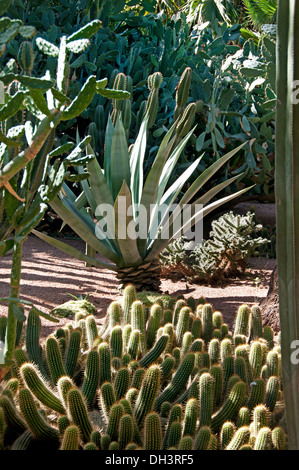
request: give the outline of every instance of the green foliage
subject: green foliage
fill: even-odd
[[[80,53],[89,43],[89,39],[97,30],[100,22],[89,23],[75,35],[61,34],[58,46],[40,37],[36,39],[36,45],[41,52],[53,59],[54,70],[51,77],[49,69],[42,75],[34,76],[34,47],[29,40],[36,32],[36,27],[24,26],[21,20],[1,17],[2,29],[0,40],[3,53],[7,44],[7,52],[15,57],[9,60],[3,54],[0,78],[5,87],[4,102],[0,109],[1,128],[0,133],[1,146],[0,153],[0,256],[13,249],[10,296],[7,300],[9,303],[4,352],[0,359],[0,364],[9,366],[12,360],[14,348],[20,337],[22,324],[25,319],[23,306],[19,298],[22,255],[22,246],[28,235],[41,222],[49,203],[59,192],[65,179],[76,181],[85,179],[89,174],[70,175],[70,167],[84,164],[92,158],[89,154],[83,158],[80,154],[90,140],[90,136],[83,139],[75,148],[71,141],[60,142],[54,147],[58,124],[63,121],[68,121],[78,116],[97,93],[108,93],[108,97],[115,97],[112,90],[106,90],[106,83],[91,75],[83,82],[80,90],[75,97],[70,97],[68,88],[69,74],[69,54]],[[13,42],[18,33],[27,40],[21,43],[16,54],[12,53],[14,46]],[[4,2],[3,11],[7,8],[13,17],[19,15],[14,6]],[[22,71],[18,74],[18,64]],[[48,319],[58,320],[48,315]]]

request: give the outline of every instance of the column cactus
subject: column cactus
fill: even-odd
[[[299,161],[298,155],[299,147],[299,136],[297,130],[297,119],[299,119],[299,108],[294,89],[296,89],[299,75],[299,40],[297,32],[299,24],[299,1],[278,2],[277,58],[276,88],[277,96],[275,168],[276,174],[275,187],[277,222],[277,256],[279,299],[279,305],[281,332],[282,364],[282,376],[286,409],[286,416],[289,440],[289,450],[299,450],[299,399],[298,390],[299,374],[298,361],[293,359],[292,353],[298,349],[299,333],[299,299],[297,293],[298,289],[299,267],[298,235],[299,231],[298,207],[299,201],[298,195]]]

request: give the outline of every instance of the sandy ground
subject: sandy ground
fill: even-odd
[[[70,296],[88,296],[88,300],[95,305],[97,322],[99,326],[103,321],[108,305],[119,295],[117,281],[113,272],[95,268],[85,268],[84,263],[68,256],[31,234],[24,245],[21,290],[21,298],[32,302],[47,314],[55,307],[74,298]],[[187,297],[192,296],[196,299],[203,296],[213,305],[214,309],[221,311],[227,323],[232,326],[236,310],[240,304],[245,303],[250,305],[261,300],[267,295],[270,276],[277,260],[267,259],[251,259],[246,279],[231,280],[227,285],[219,286],[188,285],[184,282],[173,282],[167,279],[162,279],[162,291],[175,296],[181,294]],[[9,289],[11,261],[11,256],[0,257],[0,297],[9,297]],[[59,323],[53,323],[42,318],[42,337],[49,334],[60,325],[70,322],[69,318],[61,319]],[[79,249],[84,250],[84,244],[79,240],[64,240]],[[1,303],[0,308],[0,315],[7,314],[7,304]],[[257,276],[261,281],[256,285],[254,280]]]

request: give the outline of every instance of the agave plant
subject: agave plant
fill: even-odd
[[[50,204],[57,214],[83,239],[89,248],[85,253],[34,229],[34,234],[67,253],[91,265],[115,271],[121,286],[133,282],[137,289],[158,290],[160,285],[160,265],[158,256],[164,248],[188,228],[193,227],[203,216],[222,204],[246,191],[246,188],[206,205],[218,193],[237,179],[237,175],[215,186],[196,200],[194,196],[217,170],[242,148],[244,144],[217,160],[197,177],[184,194],[180,196],[183,187],[197,167],[203,155],[196,159],[180,176],[175,182],[169,183],[170,177],[182,152],[194,130],[193,128],[174,148],[176,121],[169,129],[162,140],[155,157],[153,164],[147,174],[143,173],[146,154],[147,125],[148,115],[146,115],[141,124],[135,143],[128,148],[124,126],[119,115],[114,126],[109,116],[105,137],[105,151],[103,169],[95,158],[87,163],[89,179],[81,182],[82,192],[78,197],[65,182],[59,194]],[[182,224],[184,208],[190,203],[191,218]],[[93,151],[89,144],[85,149],[90,156]],[[97,259],[96,252],[105,258]],[[85,168],[79,168],[79,172],[83,172]]]

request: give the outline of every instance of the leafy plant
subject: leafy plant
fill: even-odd
[[[93,252],[97,252],[109,260],[110,264],[86,255],[57,240],[52,239],[44,234],[34,231],[36,235],[68,253],[91,264],[113,270],[123,285],[133,280],[138,289],[154,290],[158,288],[160,283],[160,265],[156,257],[177,235],[176,223],[181,219],[183,205],[188,204],[205,182],[224,164],[244,146],[242,145],[218,160],[200,175],[180,199],[176,211],[172,212],[172,208],[184,185],[199,163],[200,158],[196,159],[182,174],[178,179],[167,188],[170,176],[193,130],[178,140],[181,130],[175,122],[163,138],[152,167],[145,176],[143,164],[146,157],[146,147],[148,114],[143,120],[135,142],[129,150],[121,117],[118,115],[114,127],[110,118],[106,131],[104,164],[103,169],[95,159],[88,163],[89,183],[81,182],[82,192],[77,198],[65,183],[58,197],[51,201],[51,206],[60,217],[83,239]],[[201,217],[231,198],[243,193],[246,188],[233,195],[225,197],[198,210],[196,204],[205,204],[234,180],[233,178],[213,188],[192,204],[193,211],[191,221],[185,222],[179,231],[184,230],[189,223],[193,226],[199,216]],[[160,77],[158,73],[152,77],[153,84]],[[87,153],[92,154],[92,148],[87,145]],[[79,168],[79,174],[84,171],[83,167]]]

